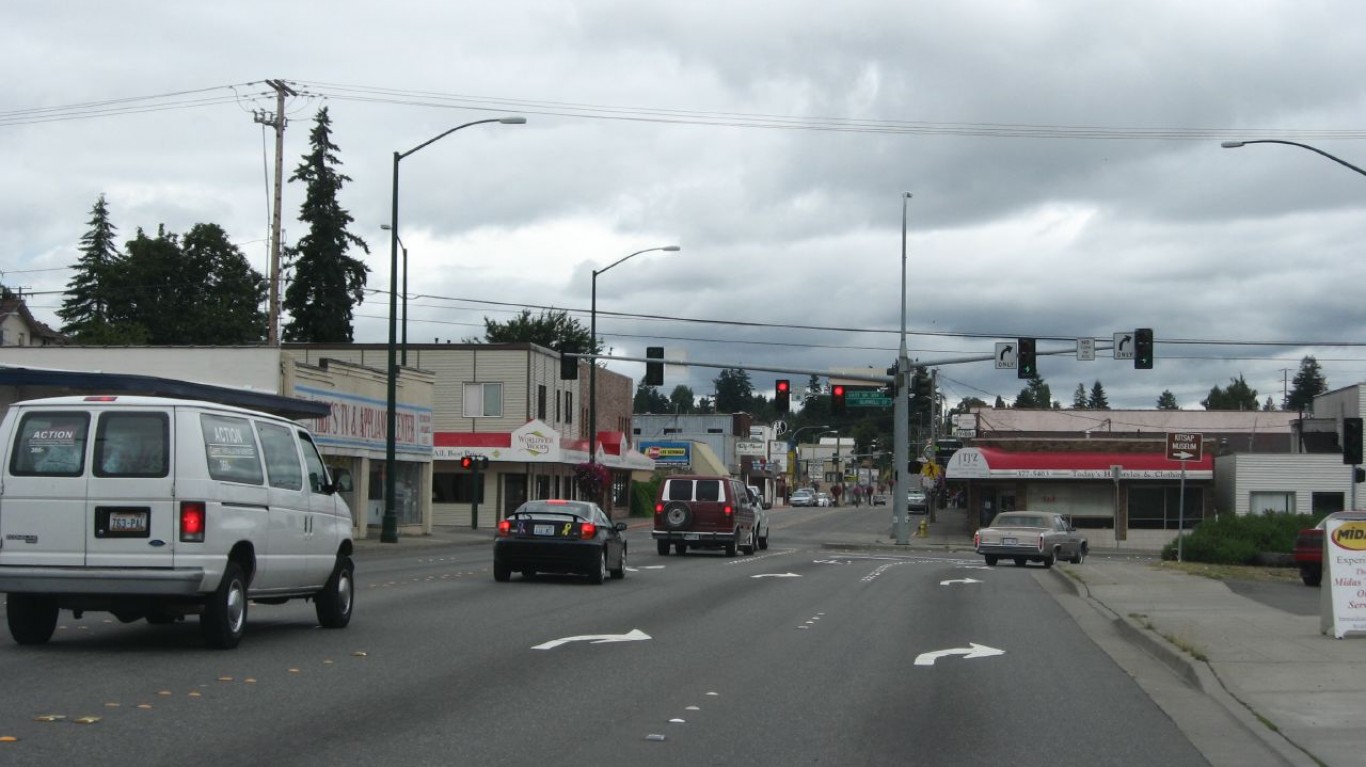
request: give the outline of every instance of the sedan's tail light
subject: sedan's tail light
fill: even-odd
[[[974,548],[979,547],[980,545],[980,532],[975,532],[973,538],[973,544]]]
[[[596,524],[589,522],[585,522],[581,524],[580,531],[580,537],[585,540],[593,539],[595,537],[597,528]]]
[[[1038,549],[1041,553],[1045,548],[1045,536],[1042,534],[1040,534],[1038,540]]]
[[[187,542],[203,543],[205,539],[206,517],[206,504],[202,501],[182,501],[180,505],[180,541]]]
[[[511,530],[510,520],[504,519],[497,524],[497,536],[502,537],[506,537],[510,536]]]

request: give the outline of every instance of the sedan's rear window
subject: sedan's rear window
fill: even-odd
[[[1042,517],[1026,516],[1003,516],[997,519],[993,526],[1004,527],[1047,527]]]
[[[36,412],[25,414],[20,422],[12,452],[10,472],[18,476],[39,476],[70,477],[80,476],[84,470],[84,462],[90,416],[85,412]]]

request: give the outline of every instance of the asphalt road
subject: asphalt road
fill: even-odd
[[[0,639],[0,738],[0,764],[295,765],[684,765],[911,764],[1202,765],[1207,763],[1169,716],[1079,626],[1048,589],[1042,568],[984,567],[977,558],[933,555],[835,556],[819,547],[822,538],[845,525],[884,524],[885,510],[805,509],[774,513],[770,550],[749,557],[707,553],[658,557],[646,533],[631,532],[631,568],[625,580],[594,586],[567,576],[493,582],[490,547],[455,546],[367,555],[359,560],[356,616],[347,630],[319,630],[310,603],[251,607],[247,636],[236,651],[203,650],[194,618],[178,625],[119,624],[106,614],[63,615],[56,638],[46,646],[26,649]]]

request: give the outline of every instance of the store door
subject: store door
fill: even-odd
[[[514,511],[527,500],[527,478],[525,474],[503,474],[504,484],[503,489],[504,507],[502,517],[506,516]]]

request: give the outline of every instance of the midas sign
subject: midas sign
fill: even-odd
[[[1333,543],[1341,548],[1356,551],[1366,551],[1366,522],[1360,521],[1351,521],[1343,524],[1334,531],[1332,537]]]

